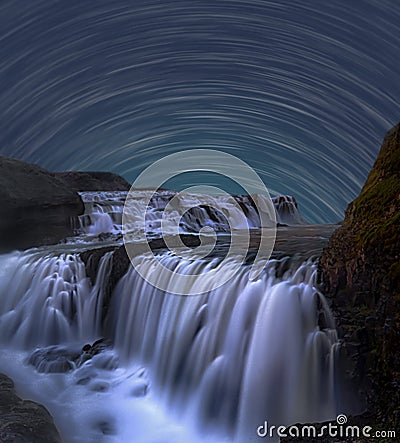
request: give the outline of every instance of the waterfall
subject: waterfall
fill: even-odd
[[[253,200],[261,201],[264,197],[260,195],[247,196],[242,195],[226,196],[209,196],[201,195],[201,199],[194,194],[186,194],[177,199],[177,206],[189,205],[193,208],[180,217],[178,211],[170,213],[168,217],[172,233],[174,224],[179,224],[182,233],[190,233],[197,232],[205,226],[210,226],[217,232],[230,232],[229,227],[225,213],[234,221],[233,229],[242,229],[248,226],[251,229],[260,228],[260,218]],[[85,192],[79,193],[85,205],[85,214],[79,217],[78,225],[81,232],[90,235],[96,235],[104,233],[119,234],[122,230],[122,214],[128,192],[122,191],[118,192]],[[160,233],[162,215],[169,202],[177,195],[173,191],[158,191],[153,195],[152,191],[139,191],[135,191],[135,198],[129,200],[129,207],[124,208],[131,216],[132,220],[138,219],[137,226],[134,221],[129,228],[133,233],[138,227],[141,214],[146,213],[146,232],[150,235],[156,235]],[[278,196],[271,199],[275,208],[277,221],[281,224],[288,225],[305,224],[298,210],[296,199],[290,196]],[[151,196],[151,206],[145,207],[146,196]],[[242,214],[244,214],[247,222],[244,227]],[[163,232],[168,234],[168,225]],[[238,203],[238,208],[233,202]]]
[[[85,206],[85,213],[81,216],[80,216],[77,224],[80,231],[87,234],[96,235],[103,233],[117,233],[121,232],[123,206],[128,193],[124,191],[118,192],[85,192],[79,193]]]
[[[300,262],[289,258],[269,261],[260,277],[252,282],[248,279],[249,267],[244,265],[233,281],[210,292],[188,297],[163,292],[146,283],[132,267],[118,283],[112,295],[110,305],[105,304],[103,297],[112,251],[102,257],[94,284],[86,277],[85,266],[77,254],[58,254],[34,250],[23,253],[17,252],[1,256],[0,339],[4,346],[35,351],[28,360],[39,369],[52,367],[50,363],[40,364],[41,349],[51,345],[64,345],[89,342],[106,335],[114,342],[116,350],[126,368],[133,363],[147,368],[153,392],[164,407],[188,423],[194,423],[199,435],[218,435],[236,442],[257,440],[254,430],[267,419],[270,423],[283,424],[330,419],[335,416],[337,400],[335,396],[335,348],[338,344],[334,323],[324,298],[314,287],[316,264],[310,260]],[[158,257],[165,265],[189,273],[196,269],[205,269],[214,264],[206,260],[184,262],[168,253]],[[145,255],[136,257],[143,268],[151,272],[150,260]],[[323,327],[317,322],[321,315],[325,318]],[[172,292],[179,280],[170,282]],[[108,314],[103,324],[103,308]]]
[[[77,254],[65,254],[57,255],[50,253],[42,255],[38,252],[16,252],[0,256],[0,292],[1,296],[0,311],[0,341],[4,344],[10,344],[17,348],[28,349],[35,346],[56,344],[87,340],[97,337],[101,333],[102,325],[102,297],[108,260],[110,259],[111,253],[106,254],[102,257],[97,277],[96,283],[92,286],[86,275],[85,266]]]
[[[78,223],[79,233],[63,244],[0,255],[0,371],[10,374],[25,397],[42,402],[50,410],[67,443],[164,443],[238,443],[260,441],[255,430],[266,421],[278,425],[328,420],[345,411],[342,398],[339,355],[340,344],[328,304],[315,285],[316,261],[308,257],[321,245],[308,241],[298,242],[303,229],[305,239],[323,238],[327,231],[320,230],[316,235],[311,227],[280,228],[279,253],[267,262],[256,279],[249,279],[254,258],[250,253],[242,265],[234,254],[223,260],[225,245],[246,226],[257,233],[261,219],[257,208],[263,208],[263,196],[197,196],[191,193],[179,198],[172,191],[159,191],[152,196],[149,207],[144,207],[148,191],[138,191],[126,206],[127,192],[92,192],[80,193],[86,208]],[[122,242],[122,217],[124,209],[130,213],[128,230],[135,246],[135,232],[143,227],[141,218],[146,210],[145,232],[149,238],[160,238],[163,211],[171,202],[172,208],[162,234],[175,233],[174,224],[184,233],[192,233],[209,226],[215,231],[219,242],[213,253],[202,258],[180,257],[163,248],[153,253],[165,267],[155,273],[154,260],[146,253],[135,253],[134,262],[117,282],[113,271],[121,258],[117,251]],[[278,224],[303,224],[295,199],[288,196],[273,198]],[[234,274],[233,279],[215,289],[211,270],[222,266],[223,275]],[[192,276],[188,292],[182,279],[173,277],[169,270]],[[161,284],[150,285],[143,277],[151,275]],[[285,237],[289,242],[289,256],[285,256]],[[178,207],[186,204],[192,208],[184,213]],[[96,271],[91,270],[93,253]],[[175,295],[183,293],[198,294],[187,296]]]
[[[305,223],[301,216],[300,212],[298,210],[298,206],[297,202],[295,198],[291,196],[284,195],[282,196],[275,197],[272,199],[276,211],[277,219],[278,223],[285,225],[295,225],[300,224],[300,225]]]
[[[334,417],[336,405],[331,388],[335,375],[335,366],[331,349],[338,343],[333,320],[321,294],[314,288],[315,265],[311,260],[290,268],[279,278],[275,275],[284,262],[271,260],[259,280],[249,281],[247,267],[228,284],[204,295],[188,297],[168,294],[149,286],[132,268],[121,280],[115,290],[108,320],[117,347],[124,359],[136,358],[150,369],[158,388],[165,393],[168,401],[178,409],[195,411],[203,427],[223,427],[231,432],[232,436],[240,435],[248,441],[257,426],[266,419],[275,424],[288,424],[301,421],[325,420]],[[328,319],[324,330],[318,324],[319,311]],[[143,267],[147,267],[146,256],[136,258]],[[200,265],[187,262],[185,272],[189,273],[192,267]],[[174,261],[173,257],[165,256],[161,260],[165,262]]]

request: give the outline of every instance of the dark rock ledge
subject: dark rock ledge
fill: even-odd
[[[44,407],[34,402],[27,400],[23,400],[15,394],[13,381],[4,374],[0,374],[0,443],[61,443],[61,438],[50,414]]]
[[[1,250],[13,248],[25,248],[38,245],[55,243],[65,237],[72,234],[72,226],[69,218],[82,214],[84,207],[78,194],[70,189],[62,180],[56,178],[49,172],[36,165],[26,163],[21,161],[0,156],[0,220]]]
[[[73,235],[73,225],[72,220],[83,213],[85,207],[77,191],[125,191],[129,189],[129,184],[121,177],[115,174],[107,172],[62,172],[56,173],[50,172],[36,165],[10,158],[0,156],[0,252],[4,252],[14,249],[24,249],[34,246],[38,246],[56,243],[65,238]]]
[[[82,171],[70,171],[68,172],[57,172],[53,174],[56,179],[59,179],[65,183],[71,191],[77,192],[92,191],[129,191],[131,185],[122,177],[116,174],[110,172]]]

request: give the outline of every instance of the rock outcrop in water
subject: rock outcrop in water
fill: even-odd
[[[400,124],[387,133],[376,161],[360,194],[347,208],[345,218],[340,228],[335,231],[322,255],[320,262],[324,291],[332,300],[332,307],[336,314],[339,331],[345,343],[344,350],[353,360],[352,375],[358,382],[361,390],[367,397],[368,409],[373,412],[380,423],[398,424],[400,416],[400,279]]]
[[[70,190],[62,180],[54,177],[51,173],[36,165],[5,157],[0,157],[0,230],[2,237],[1,247],[23,248],[35,245],[54,243],[67,236],[72,234],[72,228],[69,217],[80,215],[84,209],[82,201],[76,192]]]
[[[5,443],[61,443],[61,439],[50,415],[44,407],[34,402],[22,399],[16,395],[12,380],[3,374],[0,374],[0,442]]]
[[[82,191],[106,191],[127,190],[131,187],[127,181],[116,174],[105,172],[68,172],[52,173],[36,165],[10,158],[0,156],[0,233],[2,238],[1,247],[4,250],[15,248],[25,248],[55,243],[73,234],[73,225],[70,220],[80,215],[85,211],[83,203],[77,192]]]

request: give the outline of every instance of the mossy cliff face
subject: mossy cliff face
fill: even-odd
[[[321,278],[324,292],[331,300],[332,307],[336,315],[339,332],[344,341],[344,352],[353,360],[352,375],[367,398],[369,410],[374,413],[379,421],[399,424],[400,390],[400,235],[400,124],[387,133],[376,161],[359,196],[348,206],[343,223],[333,234],[320,259]]]

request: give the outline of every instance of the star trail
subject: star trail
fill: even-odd
[[[294,194],[305,218],[312,222],[335,222],[341,219],[346,205],[358,194],[376,156],[385,131],[400,121],[399,49],[400,45],[400,2],[387,0],[215,1],[182,0],[86,1],[67,0],[53,1],[2,0],[0,8],[0,153],[39,164],[51,170],[109,170],[123,175],[131,182],[148,165],[165,155],[186,149],[209,148],[222,150],[243,159],[259,173],[272,194]]]

